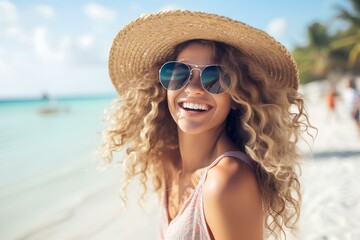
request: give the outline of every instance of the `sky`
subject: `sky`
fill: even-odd
[[[22,0],[0,0],[0,99],[31,98],[41,97],[45,93],[53,97],[114,94],[115,92],[109,77],[107,63],[109,50],[113,39],[121,28],[144,13],[150,13],[163,10],[178,9],[196,10],[226,16],[266,31],[290,50],[307,43],[306,29],[309,24],[318,21],[331,25],[334,32],[344,24],[332,20],[336,14],[335,6],[339,5],[350,8],[348,0],[236,0],[199,0],[195,1],[185,0],[172,1],[162,0],[144,0],[130,1],[109,0],[103,1],[79,0],[75,1],[37,0],[28,1]]]

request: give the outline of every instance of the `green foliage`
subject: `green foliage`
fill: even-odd
[[[327,48],[329,45],[331,40],[328,32],[327,31],[328,27],[326,25],[316,22],[315,22],[308,27],[308,33],[309,43],[310,47],[321,48]]]
[[[301,83],[306,83],[314,80],[325,79],[332,71],[342,72],[347,71],[356,72],[360,72],[360,0],[349,0],[353,8],[351,9],[345,9],[344,7],[338,6],[336,8],[338,13],[333,19],[340,19],[347,22],[349,27],[332,35],[328,31],[328,26],[319,22],[315,22],[308,26],[307,35],[308,33],[308,42],[306,46],[302,47],[296,47],[293,52],[293,55],[299,67],[300,79]]]

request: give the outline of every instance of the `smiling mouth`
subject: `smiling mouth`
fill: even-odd
[[[204,104],[192,103],[183,102],[179,104],[181,108],[182,108],[187,111],[200,112],[204,112],[209,110],[210,108],[209,106]]]

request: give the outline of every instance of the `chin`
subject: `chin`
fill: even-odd
[[[206,131],[206,127],[205,129],[204,126],[199,126],[199,124],[193,123],[183,123],[179,122],[178,125],[178,129],[182,131],[183,133],[195,135],[195,134],[199,134]]]

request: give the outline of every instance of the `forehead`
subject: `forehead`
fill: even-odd
[[[181,51],[179,53],[176,60],[181,61],[182,61],[194,64],[203,65],[212,64],[213,62],[213,52],[211,48],[211,47],[197,43],[192,43],[186,47]]]

